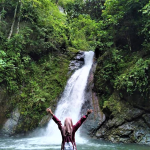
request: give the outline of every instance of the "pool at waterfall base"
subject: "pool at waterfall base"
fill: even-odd
[[[0,150],[60,150],[60,145],[62,144],[57,141],[53,141],[55,140],[57,140],[50,137],[38,137],[24,138],[18,137],[20,138],[12,137],[1,137],[0,140]],[[78,137],[76,142],[77,146],[77,150],[150,150],[150,146],[134,144],[121,144],[123,143],[116,144],[112,143],[99,139],[84,138]]]

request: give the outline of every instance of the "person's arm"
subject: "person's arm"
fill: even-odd
[[[93,112],[92,109],[88,109],[86,115],[83,116],[74,126],[75,133],[77,131],[78,129],[87,118],[89,114],[91,114]]]
[[[56,124],[57,124],[59,129],[61,130],[62,129],[62,125],[60,120],[55,116],[50,108],[48,108],[45,110],[53,116],[52,118]]]

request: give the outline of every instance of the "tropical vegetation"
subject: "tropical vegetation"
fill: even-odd
[[[69,62],[71,58],[71,53],[80,50],[94,50],[97,61],[97,68],[95,74],[94,81],[95,85],[94,89],[101,98],[100,104],[103,109],[105,102],[107,102],[113,91],[118,90],[121,96],[124,93],[132,95],[138,92],[144,99],[149,100],[149,93],[150,89],[149,85],[150,79],[149,73],[150,59],[150,31],[150,0],[95,0],[10,0],[0,0],[0,86],[6,88],[9,95],[14,97],[11,101],[13,107],[12,108],[17,106],[21,109],[22,118],[26,118],[20,127],[24,126],[24,130],[27,131],[35,128],[40,120],[45,114],[45,108],[54,103],[63,90],[68,77],[67,75]],[[63,12],[59,11],[60,6],[63,10]],[[28,124],[32,121],[31,125]]]

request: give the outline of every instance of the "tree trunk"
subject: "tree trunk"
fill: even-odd
[[[20,5],[19,17],[18,21],[16,34],[20,33],[19,32],[20,24],[21,15],[22,7],[22,1],[21,0],[19,1]]]
[[[8,37],[8,41],[10,39],[12,35],[15,22],[17,10],[18,4],[18,2],[17,2],[14,14],[13,22],[12,23],[10,32]]]
[[[4,11],[4,6],[2,10],[0,13],[0,24],[2,20],[2,14]]]
[[[127,40],[130,51],[132,51],[131,42],[130,38],[128,37],[127,36]]]

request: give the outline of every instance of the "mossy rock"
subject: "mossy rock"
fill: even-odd
[[[104,107],[103,107],[105,111],[105,108],[107,108],[112,112],[111,115],[115,117],[119,117],[120,119],[124,119],[122,118],[129,120],[133,119],[132,118],[133,115],[135,118],[142,115],[145,112],[139,109],[135,108],[127,102],[121,99],[118,92],[114,92],[107,101],[104,102]]]
[[[126,105],[123,101],[121,101],[119,94],[116,92],[114,92],[107,101],[104,102],[103,110],[104,108],[104,111],[106,107],[107,108],[111,111],[113,116],[116,116],[122,112],[123,112],[127,111],[128,107],[126,107],[127,103]]]

